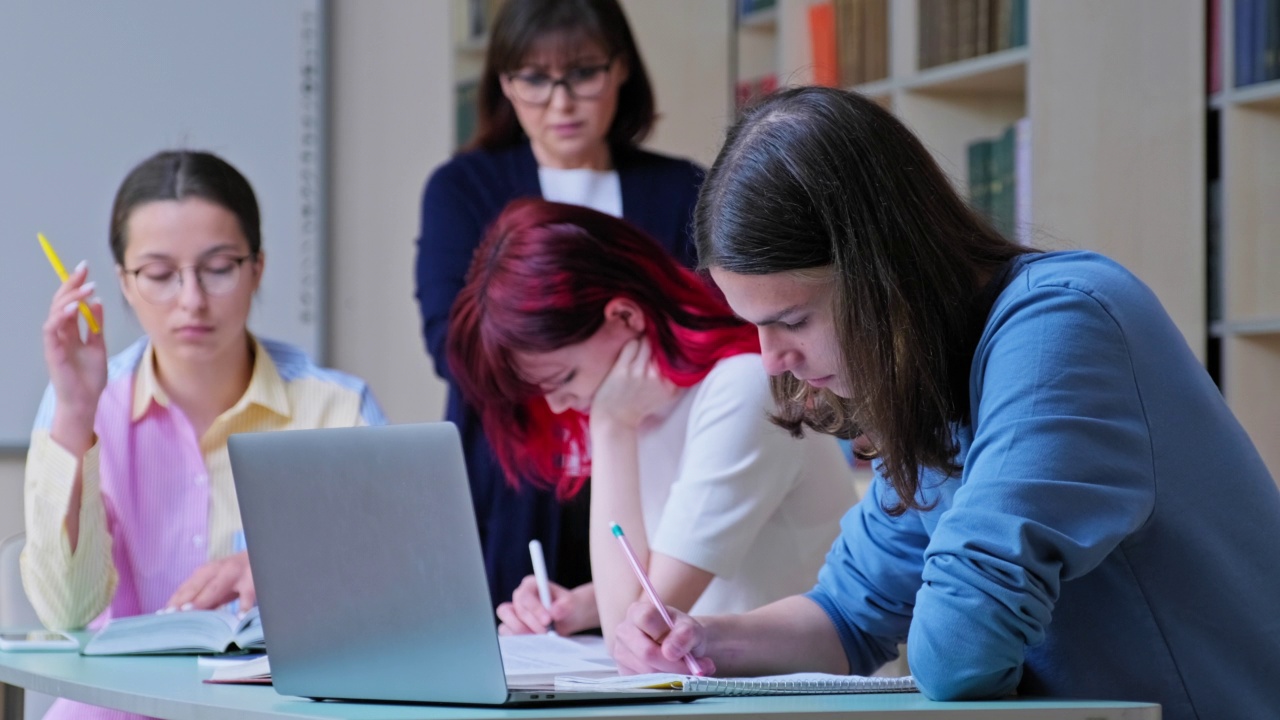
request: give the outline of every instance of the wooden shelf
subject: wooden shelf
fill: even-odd
[[[875,101],[886,108],[892,109],[892,97],[896,86],[893,80],[888,78],[854,86],[850,89]]]
[[[776,7],[766,9],[753,12],[738,18],[738,28],[748,30],[755,30],[771,32],[775,31],[778,23],[778,12]]]
[[[1243,320],[1222,324],[1227,335],[1246,337],[1251,336],[1280,336],[1280,318],[1264,318],[1253,320]]]
[[[1280,466],[1280,403],[1275,400],[1280,397],[1280,333],[1231,337],[1224,339],[1223,358],[1223,375],[1224,393],[1236,416],[1249,434],[1273,475]]]
[[[1280,85],[1280,79],[1232,88],[1235,50],[1234,1],[1219,1],[1217,50],[1226,88],[1208,100],[1208,108],[1219,111],[1218,142],[1222,194],[1219,274],[1218,285],[1224,294],[1220,362],[1222,390],[1231,408],[1254,442],[1274,476],[1280,483],[1280,201]]]
[[[930,68],[903,80],[900,85],[903,90],[925,93],[963,93],[985,95],[1021,95],[1025,93],[1027,78],[1027,69],[1030,53],[1027,47],[1019,47]]]
[[[1280,114],[1280,108],[1264,103],[1233,103],[1224,109],[1222,118],[1223,228],[1222,250],[1224,275],[1220,285],[1224,291],[1224,317],[1229,326],[1238,322],[1280,317],[1280,201]]]
[[[1231,90],[1227,97],[1228,102],[1234,106],[1268,110],[1280,110],[1280,79],[1251,85]]]

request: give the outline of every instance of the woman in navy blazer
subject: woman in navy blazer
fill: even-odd
[[[510,200],[537,197],[585,205],[626,218],[660,241],[684,265],[696,264],[689,227],[703,172],[696,164],[639,149],[656,121],[652,89],[625,16],[616,0],[508,0],[495,19],[481,80],[477,134],[465,150],[432,172],[424,190],[416,267],[416,290],[425,342],[439,376],[450,384],[445,418],[457,424],[462,435],[493,604],[509,600],[522,579],[532,572],[528,544],[534,538],[545,548],[548,571],[557,582],[570,588],[591,580],[587,546],[588,490],[563,504],[550,492],[508,485],[474,412],[464,403],[448,369],[445,352],[449,312],[484,232]]]

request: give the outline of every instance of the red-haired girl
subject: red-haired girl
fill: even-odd
[[[627,222],[587,208],[536,200],[513,202],[497,220],[474,256],[466,284],[452,310],[449,334],[449,365],[467,400],[477,408],[509,481],[524,477],[553,488],[564,502],[587,502],[592,582],[569,589],[553,584],[551,607],[543,608],[531,576],[498,609],[502,633],[542,632],[552,626],[563,634],[600,626],[607,637],[642,591],[609,527],[617,521],[625,530],[660,596],[673,607],[711,614],[746,610],[811,587],[845,509],[856,501],[849,469],[835,441],[814,435],[800,441],[769,421],[774,407],[754,328],[737,318],[714,290],[669,257],[656,242]]]

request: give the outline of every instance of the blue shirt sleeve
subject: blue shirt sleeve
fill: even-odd
[[[929,470],[923,473],[920,499],[928,509],[891,517],[882,508],[894,500],[887,483],[877,477],[867,498],[849,512],[810,598],[824,608],[839,633],[853,672],[868,672],[892,655],[892,644],[907,634],[910,669],[925,696],[938,700],[1002,697],[1017,689],[1027,648],[1043,641],[1063,582],[1088,574],[1149,519],[1154,503],[1154,467],[1145,409],[1136,383],[1126,334],[1101,301],[1085,291],[1059,286],[1027,288],[995,307],[976,351],[971,376],[971,423],[960,432],[962,477],[949,479]]]
[[[817,585],[807,596],[823,609],[836,627],[853,674],[869,674],[897,656],[897,645],[906,638],[913,611],[915,595],[920,586],[924,550],[928,541],[919,514],[909,512],[894,518],[883,509],[896,503],[896,497],[880,475],[877,462],[877,472],[865,497],[846,513],[841,522],[841,533],[833,545],[819,574]]]
[[[1098,298],[1080,290],[1057,285],[1028,289],[995,309],[976,352],[971,378],[973,440],[965,458],[962,480],[948,508],[939,514],[928,547],[908,643],[910,667],[924,693],[934,699],[996,698],[1012,692],[1020,681],[1025,649],[1043,641],[1063,581],[1080,577],[1096,567],[1149,518],[1154,504],[1154,471],[1148,426],[1124,331]]]

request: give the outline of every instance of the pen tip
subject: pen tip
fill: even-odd
[[[611,524],[611,531],[614,536],[621,537],[623,534],[621,527],[615,522]]]

